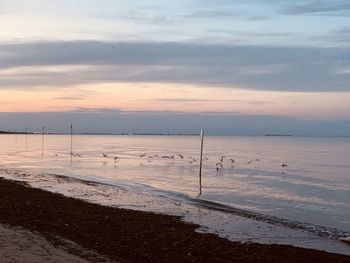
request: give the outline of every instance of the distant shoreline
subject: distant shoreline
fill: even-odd
[[[205,136],[216,137],[291,137],[296,138],[300,137],[311,138],[349,138],[350,135],[303,135],[281,134],[273,134],[251,135],[214,135],[208,134]],[[191,133],[105,133],[83,132],[81,133],[73,133],[73,135],[86,135],[107,136],[198,136],[201,134]],[[30,131],[26,132],[20,131],[0,131],[0,135],[28,135],[42,135],[42,132],[36,132]],[[71,135],[70,133],[60,132],[45,132],[44,135]]]
[[[270,137],[290,137],[293,135],[289,134],[266,134],[263,136]]]
[[[75,133],[72,135],[109,135],[128,136],[197,136],[200,134],[188,133],[91,133],[85,132],[83,133]],[[33,135],[41,135],[44,133],[40,132],[27,132],[19,131],[21,132],[5,131],[0,131],[0,134],[15,134],[26,135],[24,134]],[[49,132],[48,132],[44,132],[45,135],[70,135],[70,133]]]

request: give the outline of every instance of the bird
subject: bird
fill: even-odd
[[[147,153],[144,153],[138,156],[142,157],[141,158],[145,157]]]
[[[191,164],[196,161],[196,159],[192,157],[189,157],[192,159],[188,162]]]
[[[114,162],[117,162],[119,159],[119,157],[117,156],[115,157],[114,158]]]
[[[108,154],[104,153],[102,153],[103,158],[108,158]]]
[[[223,168],[223,164],[220,162],[218,163],[216,163],[216,169],[218,172],[218,170]]]
[[[255,159],[255,162],[260,162],[260,159]]]
[[[285,168],[290,167],[286,164],[282,164],[281,167],[283,168]]]
[[[221,156],[220,161],[220,163],[223,163],[224,159],[226,156]]]
[[[178,156],[182,159],[184,159],[184,156],[182,154],[178,154]]]
[[[236,162],[233,158],[230,158],[229,160],[231,163],[232,164]]]
[[[71,152],[70,151],[70,155],[73,157],[81,157],[81,155],[77,153],[78,154]],[[57,154],[56,156],[58,156]]]
[[[57,153],[55,153],[55,155],[57,158],[59,154]]]

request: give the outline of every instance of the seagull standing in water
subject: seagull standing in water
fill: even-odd
[[[216,163],[216,169],[218,172],[219,169],[223,169],[223,165],[220,161],[219,163]]]

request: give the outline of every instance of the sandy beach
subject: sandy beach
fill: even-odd
[[[40,262],[55,263],[77,263],[100,262],[111,262],[111,260],[86,249],[84,249],[73,242],[71,242],[60,239],[61,244],[56,243],[54,244],[45,238],[43,235],[29,231],[20,227],[16,227],[0,224],[0,247],[1,263],[19,262],[34,263]]]
[[[33,258],[33,262],[106,262],[234,262],[350,262],[350,257],[313,250],[280,245],[243,244],[236,242],[232,242],[212,234],[202,234],[195,231],[198,226],[182,222],[179,217],[101,206],[41,190],[32,188],[25,184],[7,180],[0,179],[0,218],[1,228],[0,251],[2,256],[6,255],[10,258],[17,258],[17,262],[21,262],[21,258]],[[36,255],[41,258],[35,261]]]

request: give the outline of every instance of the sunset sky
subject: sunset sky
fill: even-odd
[[[213,134],[257,134],[285,132],[303,135],[350,135],[350,2],[346,0],[323,1],[243,0],[182,0],[176,1],[62,0],[58,1],[44,0],[0,0],[0,130],[28,128],[34,130],[45,124],[51,131],[65,131],[66,123],[75,122],[81,131],[98,132],[194,132],[203,127]]]

